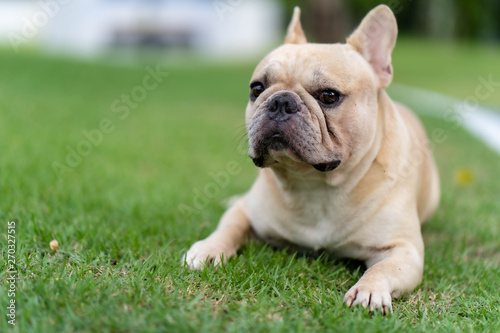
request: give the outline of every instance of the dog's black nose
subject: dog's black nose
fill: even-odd
[[[288,95],[278,96],[273,98],[268,104],[268,111],[271,119],[280,120],[284,120],[292,114],[297,113],[299,110],[298,105],[292,97]]]

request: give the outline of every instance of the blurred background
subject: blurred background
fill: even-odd
[[[17,50],[29,47],[34,47],[53,52],[60,52],[83,57],[99,57],[110,52],[128,54],[132,51],[159,51],[166,56],[183,51],[214,58],[256,57],[267,51],[280,41],[294,6],[298,5],[302,7],[304,27],[311,42],[342,42],[368,11],[382,2],[390,6],[396,14],[401,34],[418,36],[441,40],[454,40],[479,41],[487,43],[498,43],[500,39],[500,2],[496,0],[469,1],[465,0],[396,0],[388,1],[366,0],[304,0],[300,1],[284,0],[35,0],[2,0],[0,4],[0,42]]]
[[[294,6],[302,7],[302,23],[309,41],[323,43],[344,41],[370,9],[381,3],[387,4],[397,16],[399,30],[398,45],[393,56],[396,82],[437,91],[460,98],[476,88],[479,76],[500,75],[500,1],[494,0],[469,1],[465,0],[392,0],[388,1],[368,0],[112,0],[0,0],[0,48],[11,54],[32,53],[47,54],[89,61],[106,61],[112,64],[134,65],[148,63],[160,64],[169,67],[197,63],[247,64],[253,66],[265,54],[281,43]],[[500,93],[481,102],[497,109],[500,104]]]
[[[59,52],[82,57],[99,57],[113,52],[113,56],[157,51],[167,56],[182,51],[214,58],[246,57],[261,53],[280,38],[282,28],[283,4],[275,1],[225,1],[191,0],[54,0],[31,1],[30,0],[0,1],[0,38],[4,44],[11,45],[14,49],[33,47],[52,52]]]

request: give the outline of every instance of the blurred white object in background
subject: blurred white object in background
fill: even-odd
[[[219,58],[254,57],[266,52],[278,43],[282,33],[282,8],[278,2],[261,0],[50,0],[28,1],[18,0],[14,1],[0,1],[0,43],[9,44],[15,49],[29,44],[38,46],[46,50],[86,57],[98,56],[112,49],[151,47],[166,51],[180,49],[193,51],[204,56]]]
[[[31,19],[36,11],[36,6],[34,2],[22,1],[0,1],[0,43],[5,44],[10,44],[9,35],[16,34],[21,35],[21,31],[26,19]]]

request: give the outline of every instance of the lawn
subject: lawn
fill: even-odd
[[[224,208],[224,199],[247,190],[257,172],[244,150],[244,109],[248,97],[247,84],[253,68],[249,65],[165,67],[156,88],[149,91],[139,88],[156,67],[123,67],[49,58],[31,54],[14,55],[5,50],[0,53],[0,228],[2,256],[7,259],[7,222],[15,221],[17,271],[19,275],[16,291],[16,326],[11,328],[3,314],[0,331],[27,332],[303,332],[348,331],[400,332],[412,329],[419,331],[500,331],[498,278],[500,274],[499,181],[500,158],[467,133],[440,119],[422,118],[429,133],[441,128],[447,138],[433,146],[442,176],[442,202],[436,216],[422,229],[426,245],[426,263],[423,283],[418,289],[393,303],[394,315],[386,317],[359,309],[349,309],[342,305],[343,294],[361,277],[364,268],[355,262],[334,260],[325,256],[313,258],[252,242],[243,247],[238,256],[221,269],[190,272],[180,266],[180,257],[193,242],[208,235],[215,227]],[[10,300],[7,291],[7,260],[0,262],[0,304],[5,313]],[[218,186],[211,175],[227,169],[231,162],[238,170],[226,186]],[[416,82],[423,87],[447,91],[446,78],[426,83],[422,74],[416,73]],[[147,93],[140,102],[127,104],[116,100],[133,91]],[[466,83],[469,78],[488,73],[472,71],[455,80]],[[208,184],[216,192],[206,200],[198,199]],[[412,69],[407,69],[399,82],[411,84]],[[401,64],[414,62],[395,57],[396,71],[404,72]],[[59,241],[58,253],[53,253],[48,245],[53,238]],[[179,207],[200,207],[185,215]],[[398,54],[412,57],[412,50],[405,49]]]
[[[477,97],[480,103],[500,110],[500,48],[499,44],[486,45],[462,42],[432,41],[421,39],[399,37],[393,56],[394,74],[396,82],[419,87],[440,92],[462,99],[472,96]],[[484,81],[489,82],[487,89],[478,87],[482,86]]]

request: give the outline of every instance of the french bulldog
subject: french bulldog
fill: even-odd
[[[246,111],[246,124],[249,142],[249,156],[260,170],[257,179],[249,191],[234,202],[223,215],[216,230],[206,239],[194,243],[182,260],[192,269],[201,269],[208,264],[220,265],[233,256],[251,233],[273,245],[293,244],[303,248],[327,251],[338,257],[351,258],[364,261],[367,268],[360,280],[346,292],[344,299],[347,306],[358,305],[387,314],[392,312],[392,299],[415,288],[422,280],[424,261],[424,246],[420,227],[437,209],[440,196],[439,178],[435,162],[429,149],[425,132],[418,118],[406,106],[392,101],[384,89],[391,83],[393,75],[391,56],[397,38],[397,22],[390,8],[382,4],[369,12],[344,44],[308,44],[300,23],[300,9],[296,7],[283,44],[269,54],[257,65],[250,82],[250,96]]]

